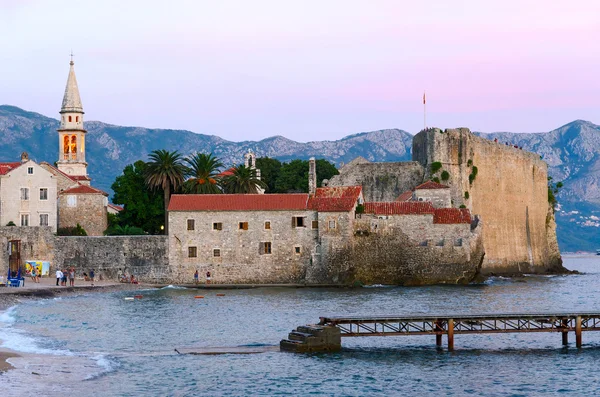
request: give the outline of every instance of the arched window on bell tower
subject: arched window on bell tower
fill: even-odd
[[[76,160],[77,156],[77,139],[76,135],[72,135],[71,137],[70,150],[71,156],[69,157],[73,160]]]
[[[63,159],[68,161],[70,149],[70,139],[68,135],[65,135],[63,138]]]

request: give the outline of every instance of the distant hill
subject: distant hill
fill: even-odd
[[[275,136],[259,141],[232,142],[213,135],[205,135],[183,130],[171,130],[116,126],[96,121],[89,121],[84,124],[88,131],[86,147],[89,170],[94,186],[110,192],[110,186],[126,165],[141,159],[146,160],[149,152],[156,149],[178,150],[184,154],[196,152],[211,152],[228,165],[242,162],[243,154],[250,148],[259,156],[270,156],[284,161],[292,159],[324,158],[339,165],[360,156],[372,161],[405,161],[411,158],[412,135],[405,131],[397,129],[388,129],[351,135],[339,140],[299,143],[280,136]],[[557,181],[563,181],[564,187],[559,197],[561,206],[557,214],[559,244],[564,251],[593,250],[600,247],[600,149],[600,126],[587,121],[577,120],[550,132],[542,133],[475,133],[483,137],[519,145],[525,149],[539,154],[548,162],[550,175]],[[32,159],[54,163],[58,158],[58,141],[57,136],[58,120],[12,106],[2,105],[0,111],[0,161],[13,161],[18,159],[21,152],[27,151]]]

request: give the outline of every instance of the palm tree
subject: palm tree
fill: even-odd
[[[183,188],[186,193],[207,194],[216,194],[221,193],[218,184],[218,169],[223,166],[223,165],[219,159],[210,154],[197,153],[189,158],[184,159],[188,165],[190,179],[185,182]]]
[[[181,155],[178,151],[170,152],[166,150],[153,150],[149,156],[150,160],[147,164],[146,173],[146,185],[151,189],[162,189],[164,193],[165,219],[165,234],[168,234],[168,214],[167,210],[170,197],[171,191],[175,191],[183,184],[185,176],[189,171],[182,163]]]
[[[232,169],[232,175],[225,177],[223,181],[223,186],[226,193],[235,194],[258,194],[260,188],[266,188],[266,184],[258,178],[256,169],[247,167],[241,165]]]

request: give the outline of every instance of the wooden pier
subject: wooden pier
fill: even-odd
[[[562,345],[568,345],[568,332],[575,332],[576,347],[582,347],[582,331],[600,331],[600,313],[539,313],[479,314],[383,316],[345,317],[320,317],[320,322],[316,325],[303,326],[290,333],[288,339],[282,340],[280,346],[282,350],[295,351],[331,351],[341,349],[341,337],[430,335],[435,337],[437,347],[441,347],[443,334],[447,336],[447,347],[450,351],[454,349],[454,335],[469,334],[556,332],[562,334]],[[335,346],[338,339],[340,346]]]

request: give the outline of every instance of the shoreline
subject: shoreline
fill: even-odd
[[[22,357],[21,355],[13,351],[6,349],[0,349],[0,374],[11,369],[12,369],[16,368],[7,361],[11,358],[18,357]]]

